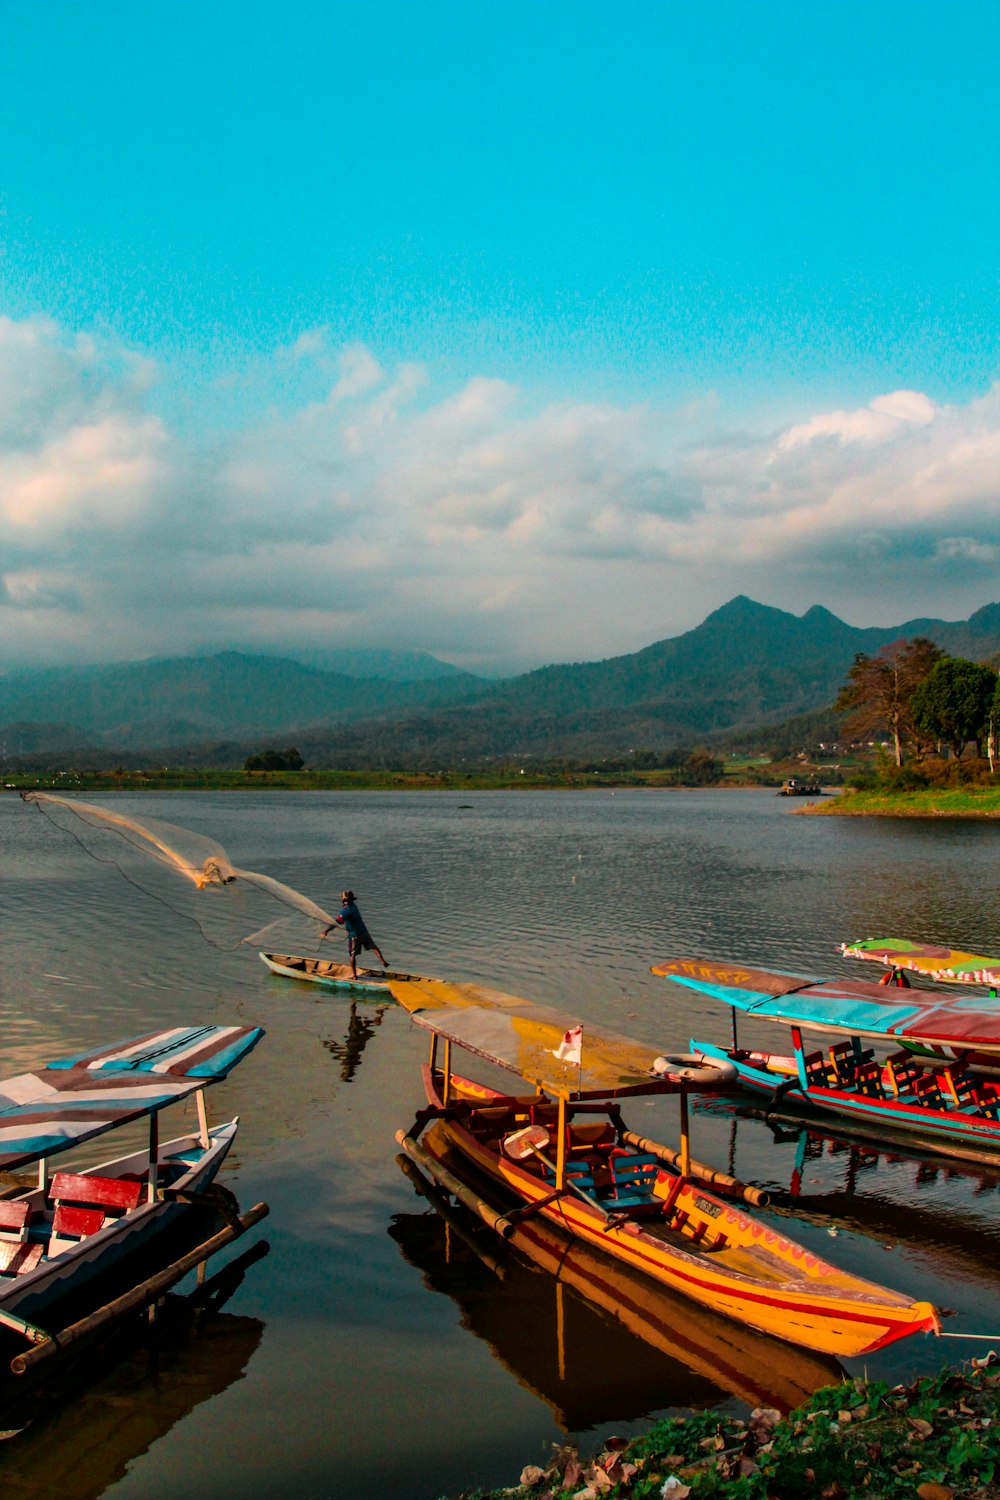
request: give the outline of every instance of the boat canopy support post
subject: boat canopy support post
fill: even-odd
[[[808,1093],[808,1080],[806,1075],[804,1055],[802,1041],[802,1034],[800,1028],[793,1026],[790,1031],[799,1083],[803,1093]]]
[[[446,1038],[444,1044],[443,1071],[442,1101],[446,1106],[450,1101],[452,1079],[451,1072],[451,1050],[452,1046],[450,1038]]]
[[[38,1163],[38,1188],[43,1193],[47,1192],[49,1178],[48,1177],[47,1159],[44,1157],[40,1157]]]
[[[210,1145],[210,1138],[204,1089],[199,1089],[196,1095],[196,1099],[198,1115],[200,1144],[206,1151]]]
[[[681,1176],[686,1179],[690,1174],[690,1140],[688,1095],[683,1091],[679,1096],[680,1118],[680,1155],[679,1168]]]
[[[149,1202],[155,1202],[157,1195],[157,1176],[159,1145],[159,1125],[158,1112],[154,1110],[149,1117],[149,1161],[147,1198]]]
[[[738,1051],[738,1043],[737,1012],[735,1006],[731,1008],[731,1032],[732,1048],[734,1052]]]
[[[556,1187],[560,1192],[566,1188],[566,1163],[568,1130],[567,1103],[565,1096],[560,1095],[558,1103],[557,1138],[556,1177]]]

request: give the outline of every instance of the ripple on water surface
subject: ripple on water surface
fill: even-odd
[[[710,1368],[683,1342],[695,1315],[686,1304],[674,1315],[671,1349],[656,1348],[579,1290],[518,1266],[502,1281],[432,1217],[395,1165],[394,1133],[419,1106],[424,1039],[400,1011],[271,977],[242,939],[256,908],[232,889],[213,905],[132,855],[98,859],[29,807],[0,799],[5,1073],[93,1042],[193,1020],[263,1023],[267,1039],[212,1099],[215,1116],[241,1114],[241,1134],[229,1179],[245,1202],[269,1200],[271,1255],[251,1269],[226,1310],[252,1331],[227,1383],[174,1414],[152,1443],[149,1417],[161,1399],[154,1369],[113,1390],[124,1430],[137,1435],[115,1471],[72,1493],[155,1494],[177,1484],[189,1495],[248,1497],[291,1486],[300,1496],[426,1496],[511,1480],[567,1429],[628,1430],[662,1406],[749,1401],[753,1393],[725,1374],[725,1332]],[[859,972],[836,952],[840,940],[890,933],[1000,952],[994,826],[792,818],[769,793],[185,794],[121,797],[133,815],[162,818],[218,840],[237,864],[286,880],[329,909],[348,884],[391,963],[523,993],[678,1051],[693,1034],[725,1041],[729,1012],[648,974],[649,963],[673,953],[700,954],[819,974]],[[697,1116],[697,1139],[707,1159],[799,1197],[770,1216],[822,1255],[882,1282],[959,1309],[951,1328],[977,1332],[996,1295],[1000,1221],[995,1180],[780,1132],[721,1111]],[[943,1346],[913,1339],[868,1362],[870,1373],[898,1377],[940,1366]],[[675,1111],[668,1101],[635,1101],[627,1115],[641,1131],[675,1139]],[[531,1280],[536,1339],[520,1338],[506,1281]],[[5,1452],[6,1471],[29,1493],[42,1461],[36,1445]],[[73,1451],[77,1428],[71,1409],[45,1426],[50,1463]],[[585,1355],[605,1349],[620,1380],[587,1379]],[[810,1377],[780,1354],[788,1390]],[[773,1046],[778,1034],[757,1024],[746,1040]],[[757,1370],[748,1351],[727,1364]]]

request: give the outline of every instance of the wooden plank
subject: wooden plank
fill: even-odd
[[[28,1244],[17,1241],[0,1241],[0,1274],[14,1276],[23,1274],[35,1268],[42,1256],[44,1247],[39,1243]]]

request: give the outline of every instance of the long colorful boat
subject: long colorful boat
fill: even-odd
[[[27,1166],[37,1171],[36,1185],[7,1190],[0,1199],[0,1323],[37,1343],[46,1335],[33,1322],[68,1291],[73,1291],[176,1222],[215,1178],[237,1134],[238,1118],[210,1128],[205,1105],[204,1089],[224,1079],[264,1035],[259,1027],[185,1026],[148,1034],[49,1063],[38,1070],[0,1081],[0,1171],[19,1174]],[[148,1121],[148,1138],[141,1148],[91,1166],[50,1173],[51,1159],[92,1139],[143,1120]],[[194,1098],[198,1127],[167,1141],[160,1140],[159,1117],[165,1107]]]
[[[355,976],[349,964],[300,955],[286,955],[261,951],[259,955],[264,964],[276,975],[317,984],[329,989],[345,993],[367,993],[388,995],[390,980],[404,981],[415,977],[405,973],[388,970],[359,968]]]
[[[463,1326],[487,1341],[494,1354],[527,1386],[549,1403],[564,1430],[575,1431],[614,1418],[640,1417],[654,1407],[691,1405],[692,1375],[747,1403],[788,1411],[803,1404],[819,1387],[841,1382],[845,1372],[837,1360],[770,1338],[701,1306],[695,1319],[688,1301],[603,1252],[567,1235],[540,1214],[519,1221],[514,1235],[495,1260],[483,1249],[484,1230],[465,1212],[451,1208],[423,1177],[417,1186],[445,1218],[444,1232],[424,1215],[397,1215],[389,1232],[412,1263],[419,1265],[430,1288],[453,1297],[460,1307]],[[448,1169],[462,1176],[465,1162],[449,1145],[442,1122],[434,1122],[421,1139],[426,1149]],[[473,1253],[489,1267],[481,1278],[468,1273]],[[412,1180],[419,1171],[407,1160],[405,1169]],[[601,1360],[591,1357],[599,1344]],[[463,1179],[473,1186],[471,1171]]]
[[[1000,1051],[1000,1005],[972,996],[954,1000],[938,992],[855,980],[823,980],[685,956],[653,965],[653,972],[729,1005],[733,1010],[790,1027],[791,1055],[741,1048],[735,1040],[727,1049],[694,1038],[692,1049],[708,1058],[731,1061],[747,1091],[781,1102],[782,1109],[821,1110],[852,1120],[859,1129],[879,1137],[887,1130],[919,1135],[931,1150],[954,1157],[989,1164],[1000,1162],[1000,1087],[967,1069],[970,1053],[997,1062]],[[803,1041],[803,1031],[843,1034],[846,1039],[808,1051]],[[880,1060],[865,1039],[899,1048]],[[913,1048],[938,1050],[935,1059],[918,1057]]]
[[[517,1222],[541,1213],[566,1232],[691,1299],[761,1331],[813,1349],[843,1357],[868,1353],[918,1331],[940,1331],[935,1308],[836,1268],[706,1186],[690,1159],[687,1098],[694,1091],[731,1086],[731,1069],[711,1064],[696,1069],[598,1027],[587,1027],[583,1039],[574,1018],[521,999],[470,986],[418,981],[391,985],[394,996],[431,1035],[430,1061],[423,1071],[427,1105],[398,1142],[423,1166],[431,1159],[417,1139],[428,1122],[440,1119],[449,1142],[470,1165],[513,1196],[519,1207],[492,1220],[499,1232],[514,1232]],[[677,1154],[629,1131],[622,1120],[620,1098],[674,1093],[681,1103],[681,1149]],[[453,1073],[451,1059],[455,1046],[517,1075],[532,1091],[508,1094]]]

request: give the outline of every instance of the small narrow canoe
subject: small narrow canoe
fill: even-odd
[[[410,981],[416,976],[389,970],[359,968],[356,976],[352,975],[350,964],[304,956],[276,954],[262,951],[259,955],[263,963],[275,974],[320,985],[327,988],[346,993],[378,993],[388,996],[389,981]]]

